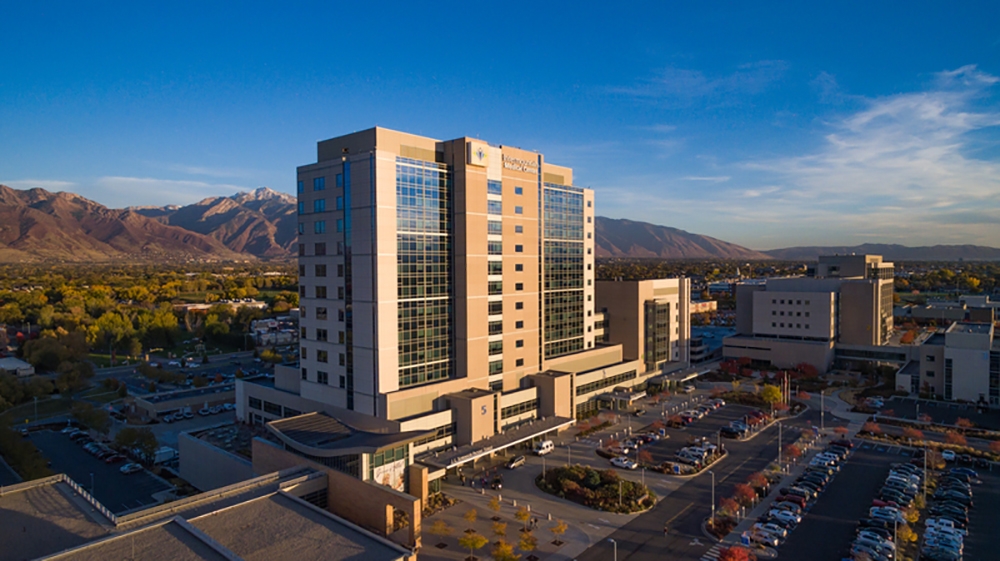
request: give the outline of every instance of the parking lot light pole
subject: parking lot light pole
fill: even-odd
[[[714,525],[715,509],[715,476],[714,471],[710,470],[708,471],[711,476],[712,481],[711,500],[711,515],[710,519]]]
[[[778,421],[779,436],[778,441],[778,458],[779,470],[783,472],[782,465],[782,457],[781,459],[782,452],[781,448],[782,438],[782,425],[780,421]]]
[[[607,538],[609,539],[607,540],[613,544],[613,561],[617,561],[617,541],[611,538]]]

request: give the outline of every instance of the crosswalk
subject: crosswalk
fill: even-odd
[[[720,543],[716,544],[711,548],[701,557],[701,561],[716,561],[725,547]]]

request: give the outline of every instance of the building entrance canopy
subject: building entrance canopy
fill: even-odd
[[[576,423],[574,419],[563,417],[550,417],[532,421],[510,429],[502,433],[475,443],[427,454],[418,458],[418,462],[441,469],[447,469],[454,468],[528,441],[554,431],[560,430]]]

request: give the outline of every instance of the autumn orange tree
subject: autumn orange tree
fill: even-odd
[[[801,456],[802,452],[800,448],[795,444],[789,444],[784,447],[783,451],[783,455],[786,459],[790,459],[792,460],[797,459]]]
[[[864,424],[861,431],[869,434],[878,435],[883,433],[880,427],[877,423],[869,421]]]
[[[849,431],[846,427],[840,426],[839,426],[834,429],[834,432],[837,436],[842,437],[847,435]]]
[[[924,436],[923,432],[918,429],[911,427],[905,427],[902,433],[902,437],[914,440],[923,440]]]
[[[740,506],[735,499],[724,497],[719,500],[718,511],[722,516],[733,516],[739,511]]]
[[[990,449],[993,453],[1000,454],[1000,441],[992,441],[989,446]]]
[[[734,498],[740,505],[747,506],[751,505],[756,498],[756,493],[753,488],[746,484],[740,483],[735,486],[734,491]]]
[[[756,556],[751,551],[743,547],[737,546],[732,546],[721,551],[717,561],[756,561]]]
[[[975,425],[972,421],[967,418],[958,418],[955,423],[956,426],[964,431],[975,427]]]
[[[956,445],[965,446],[967,445],[967,441],[965,436],[956,432],[950,431],[946,433],[945,440],[946,443]]]
[[[759,472],[755,472],[749,476],[747,480],[748,484],[756,488],[762,488],[768,486],[768,479],[763,473]]]

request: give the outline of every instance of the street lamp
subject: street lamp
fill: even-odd
[[[612,538],[608,538],[608,541],[612,543],[613,545],[613,561],[617,561],[617,541]]]
[[[715,509],[715,476],[714,471],[710,470],[708,472],[711,476],[712,481],[711,498],[711,517],[710,519],[714,525]]]

